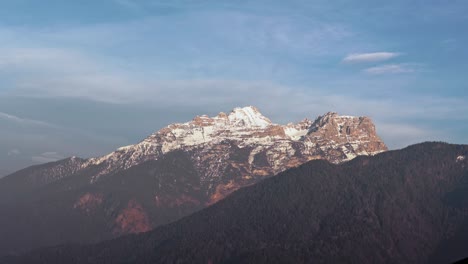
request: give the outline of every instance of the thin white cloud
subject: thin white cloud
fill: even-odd
[[[23,118],[17,116],[2,112],[0,112],[0,119],[24,125],[42,126],[49,127],[58,128],[59,126],[46,122],[38,120]]]
[[[385,61],[397,57],[401,55],[401,53],[395,52],[376,52],[374,53],[355,53],[347,55],[342,61],[342,62],[347,63],[357,63],[376,62]]]
[[[385,65],[381,65],[373,67],[368,68],[363,70],[365,73],[373,75],[390,74],[407,73],[411,73],[416,71],[416,69],[407,64],[387,64]]]
[[[8,151],[7,155],[10,156],[16,156],[21,154],[20,150],[19,150],[15,148],[16,149],[10,149],[12,150]]]
[[[441,135],[440,131],[435,131],[422,127],[416,125],[403,122],[395,123],[397,122],[384,122],[376,121],[376,126],[378,133],[386,142],[391,148],[399,148],[407,146],[413,144],[419,143],[423,141],[444,140],[443,135]]]
[[[38,163],[43,163],[52,162],[63,159],[66,157],[56,152],[45,152],[41,154],[36,156],[34,156],[32,157],[32,161]]]

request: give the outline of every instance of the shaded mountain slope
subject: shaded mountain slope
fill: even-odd
[[[462,233],[468,220],[468,195],[465,191],[468,181],[468,146],[439,143],[422,143],[402,150],[386,152],[372,157],[360,157],[340,165],[334,165],[324,161],[312,161],[251,186],[237,191],[225,199],[208,208],[173,223],[143,234],[127,236],[98,244],[85,246],[63,246],[35,251],[17,258],[4,258],[3,263],[238,263],[270,263],[274,262],[301,263],[427,263],[435,260],[439,263],[450,263],[468,255],[466,246],[460,246],[452,251],[443,250],[457,242],[467,238],[468,234]]]
[[[107,179],[90,186],[86,175],[78,174],[48,185],[33,192],[24,193],[13,203],[8,203],[1,206],[0,223],[0,237],[9,237],[0,241],[0,248],[13,250],[17,248],[33,248],[42,245],[55,244],[59,241],[74,241],[89,242],[109,239],[122,233],[134,233],[150,230],[153,225],[163,224],[184,216],[196,210],[203,208],[207,198],[201,192],[198,174],[187,160],[187,155],[182,152],[173,152],[158,160],[146,162],[140,165],[118,173]],[[156,204],[154,196],[165,197],[169,202],[160,205]],[[165,187],[159,191],[159,184]]]

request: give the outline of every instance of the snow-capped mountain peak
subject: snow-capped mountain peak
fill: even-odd
[[[295,164],[299,164],[310,159],[324,158],[332,162],[337,163],[353,158],[358,155],[372,155],[386,150],[386,146],[375,133],[374,126],[369,118],[363,117],[340,116],[336,113],[331,112],[319,117],[313,122],[307,119],[300,122],[283,125],[274,124],[256,108],[252,106],[240,108],[235,108],[229,114],[221,113],[214,117],[210,117],[206,115],[198,116],[189,122],[172,124],[156,132],[137,144],[119,148],[114,152],[102,157],[90,159],[82,166],[100,165],[103,169],[92,179],[97,180],[101,175],[132,167],[148,160],[157,160],[160,156],[172,151],[181,150],[188,152],[212,153],[213,150],[220,151],[218,159],[222,157],[229,158],[230,147],[226,148],[227,144],[250,152],[247,166],[254,166],[256,157],[263,152],[272,169],[269,173],[277,173]],[[193,158],[198,160],[201,154],[196,154]]]

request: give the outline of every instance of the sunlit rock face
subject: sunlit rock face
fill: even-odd
[[[349,160],[359,155],[373,155],[387,150],[386,146],[376,133],[374,125],[368,117],[341,116],[336,113],[328,113],[319,117],[313,122],[307,119],[295,124],[280,125],[272,123],[267,117],[263,116],[257,108],[251,106],[232,110],[229,114],[221,113],[214,117],[198,116],[186,123],[172,124],[151,135],[141,142],[137,144],[120,148],[114,152],[105,156],[88,160],[82,167],[97,165],[103,168],[92,177],[92,182],[98,181],[102,175],[132,167],[148,160],[154,160],[169,152],[176,150],[183,150],[190,153],[190,157],[202,176],[200,180],[205,184],[207,194],[212,197],[212,202],[220,199],[238,188],[252,183],[265,176],[272,175],[314,159],[325,159],[333,163],[338,163]]]

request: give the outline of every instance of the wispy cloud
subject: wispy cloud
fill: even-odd
[[[110,102],[135,101],[135,97],[146,97],[144,95],[155,95],[159,97],[170,92],[163,89],[173,86],[181,87],[182,79],[186,79],[188,84],[194,79],[211,80],[215,79],[234,80],[252,79],[261,80],[274,80],[294,73],[300,66],[287,61],[279,63],[272,54],[305,58],[324,55],[337,50],[336,45],[341,45],[342,40],[353,35],[350,29],[339,24],[308,20],[300,17],[277,15],[262,15],[232,11],[213,12],[209,13],[200,11],[179,16],[153,17],[122,23],[103,24],[73,28],[51,28],[36,30],[25,28],[0,28],[0,42],[11,43],[7,46],[0,44],[0,75],[3,71],[10,78],[8,88],[12,93],[33,96],[77,97]],[[142,4],[137,1],[121,0],[119,4],[131,6]],[[175,80],[174,85],[168,84],[169,80]],[[132,53],[135,57],[125,57]]]
[[[397,57],[401,55],[401,53],[397,52],[376,52],[374,53],[355,53],[347,55],[342,61],[342,62],[347,63],[358,63],[373,62],[377,62],[389,60],[393,58]]]
[[[401,122],[397,123],[391,122],[385,122],[377,121],[376,124],[377,129],[380,136],[385,139],[386,142],[390,147],[395,148],[395,147],[400,148],[412,144],[419,143],[423,141],[444,140],[443,136],[441,131],[436,131],[426,128],[412,124],[408,122]]]
[[[209,26],[218,34],[230,43],[240,47],[247,47],[259,49],[259,52],[270,51],[293,54],[301,53],[307,55],[321,55],[333,52],[332,47],[337,45],[341,41],[354,35],[353,31],[349,28],[343,25],[336,23],[325,23],[321,21],[311,19],[307,20],[299,19],[294,17],[278,16],[266,16],[232,12],[228,12],[214,17],[215,20],[222,21],[228,21],[230,30],[226,31],[224,26]]]
[[[109,65],[88,55],[69,49],[47,48],[0,48],[0,70],[12,77],[12,86],[10,90],[12,94],[23,95],[35,97],[71,97],[86,98],[101,101],[122,101],[126,98],[132,100],[131,94],[137,90],[141,90],[142,86],[137,77],[130,79],[131,73],[127,72],[122,68]],[[23,119],[4,113],[0,117],[25,123],[33,123],[40,124],[40,121]]]
[[[32,157],[32,161],[38,163],[43,163],[52,162],[63,159],[66,157],[56,152],[45,152],[38,155]]]
[[[17,123],[23,125],[43,126],[48,127],[54,128],[58,128],[60,126],[46,122],[38,120],[23,118],[13,115],[2,112],[0,112],[0,119]]]
[[[7,156],[16,156],[21,154],[20,150],[15,148],[16,149],[12,149],[8,151]]]
[[[387,64],[385,65],[381,65],[373,67],[368,68],[363,70],[365,73],[373,75],[389,74],[410,73],[414,72],[417,70],[409,64]]]

